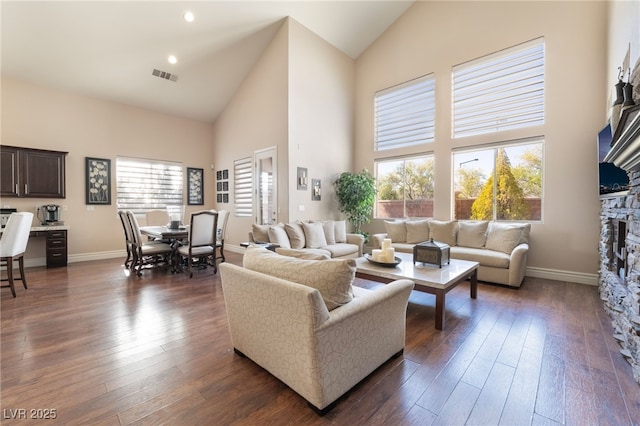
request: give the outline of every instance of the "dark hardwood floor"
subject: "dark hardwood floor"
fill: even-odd
[[[317,416],[301,397],[247,359],[234,354],[230,342],[219,275],[213,275],[212,269],[196,270],[193,279],[161,270],[145,271],[141,278],[126,275],[119,259],[70,264],[66,269],[28,268],[28,291],[17,285],[18,297],[14,299],[7,288],[1,290],[1,394],[2,424],[85,424],[100,425],[161,424],[176,425],[277,424],[396,425],[529,425],[552,424],[583,425],[627,425],[640,423],[640,388],[612,335],[611,321],[604,312],[595,287],[529,278],[519,290],[480,283],[477,300],[470,299],[468,284],[462,284],[447,295],[445,331],[434,330],[434,296],[412,292],[407,314],[407,337],[404,355],[389,361],[353,389],[324,417]],[[229,253],[226,261],[241,263],[241,255]],[[356,285],[372,287],[380,284],[356,279]],[[49,421],[31,419],[48,415],[57,417]]]

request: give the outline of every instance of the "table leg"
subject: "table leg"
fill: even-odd
[[[472,274],[470,278],[470,297],[474,299],[478,298],[477,297],[477,289],[478,285],[477,274],[477,269],[475,269]]]
[[[440,290],[435,292],[436,299],[435,322],[435,328],[438,330],[443,330],[445,323],[445,317],[444,319],[445,311],[444,309],[445,305],[445,297],[446,293]]]

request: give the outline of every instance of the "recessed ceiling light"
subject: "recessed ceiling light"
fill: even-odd
[[[171,64],[175,64],[177,63],[177,59],[176,56],[172,55],[171,54],[168,58],[168,62]]]
[[[190,11],[186,11],[183,16],[185,21],[189,22],[189,23],[194,21],[194,14]]]

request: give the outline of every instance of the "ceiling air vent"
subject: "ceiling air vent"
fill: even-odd
[[[178,76],[174,74],[156,69],[154,69],[153,68],[152,75],[168,80],[175,82],[178,80]]]

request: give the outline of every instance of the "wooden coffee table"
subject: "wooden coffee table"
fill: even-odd
[[[379,282],[387,283],[400,279],[409,279],[415,282],[415,290],[436,295],[435,329],[443,330],[445,323],[444,311],[446,294],[460,283],[470,278],[470,298],[477,299],[477,278],[478,262],[451,259],[449,264],[439,268],[435,265],[417,263],[413,264],[413,255],[409,253],[395,253],[402,261],[397,267],[387,267],[375,265],[363,257],[356,259],[356,277]]]

